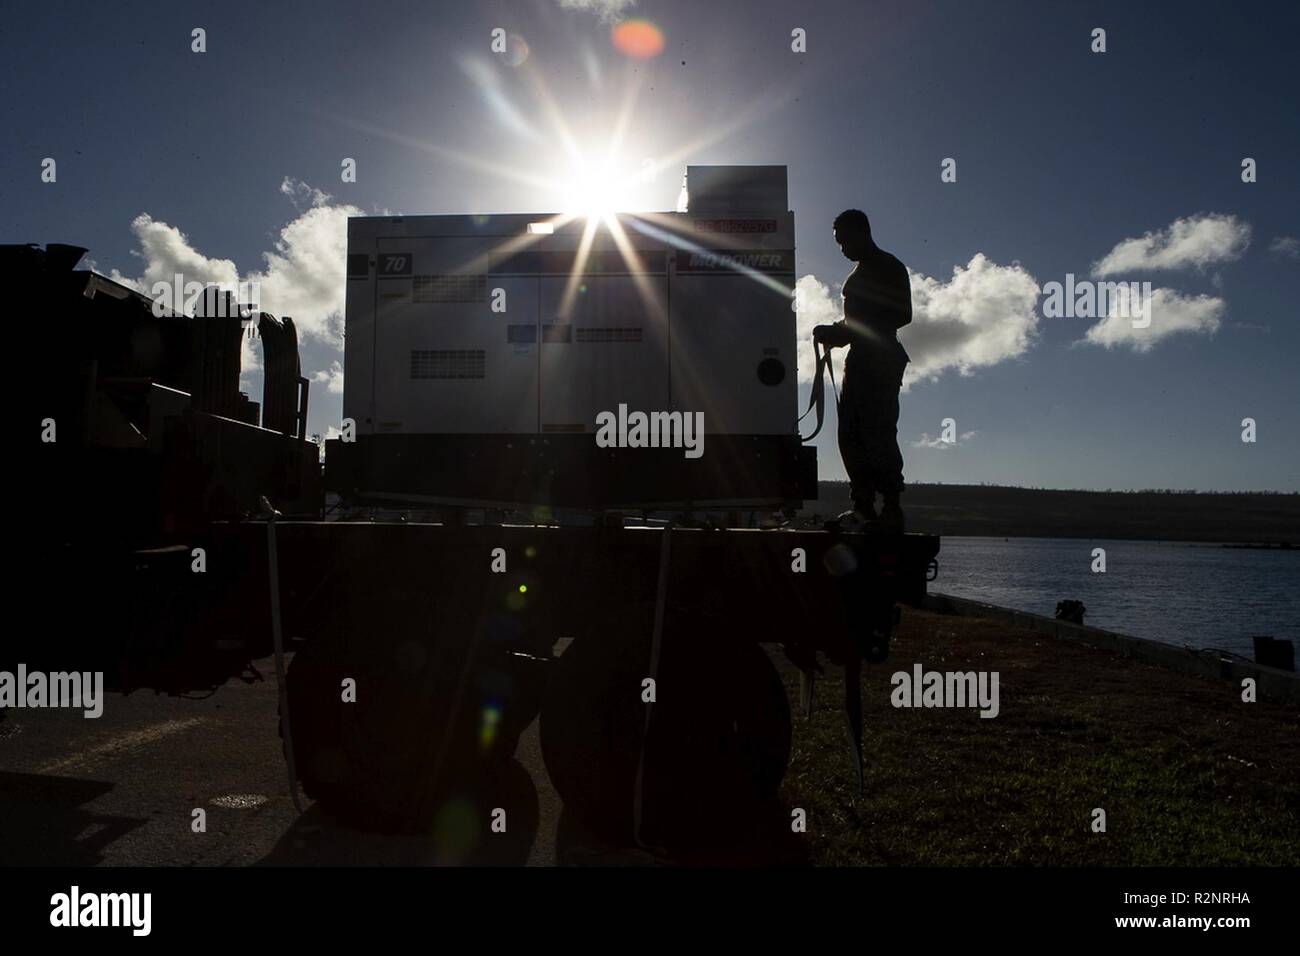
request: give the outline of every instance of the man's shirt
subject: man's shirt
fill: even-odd
[[[909,358],[897,335],[898,330],[911,321],[911,281],[907,273],[907,267],[882,248],[878,248],[857,265],[845,280],[841,292],[844,297],[844,325],[849,334],[849,354],[845,361],[845,375],[853,368],[859,368],[869,375],[876,375],[880,367],[890,367],[898,363],[907,364]]]
[[[912,316],[910,280],[906,267],[893,255],[877,248],[869,257],[862,260],[845,280],[842,290],[845,317],[854,342],[874,339],[885,345],[895,337],[897,330],[910,323]]]

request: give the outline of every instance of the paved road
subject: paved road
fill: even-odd
[[[485,825],[492,808],[450,804],[429,837],[365,834],[340,826],[304,798],[305,813],[299,814],[291,801],[277,727],[277,704],[273,660],[267,657],[208,694],[176,697],[145,690],[106,694],[103,716],[92,720],[70,710],[8,710],[0,714],[0,864],[101,865],[257,865],[486,863],[544,865],[591,862],[645,862],[644,857],[600,847],[562,815],[562,804],[543,770],[536,723],[527,731],[494,799],[508,807],[506,834],[488,834]],[[206,812],[206,832],[193,832],[195,809]]]

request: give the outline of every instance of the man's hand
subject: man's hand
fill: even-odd
[[[841,347],[849,345],[851,341],[850,333],[843,322],[819,325],[814,328],[813,333],[814,342],[824,344],[830,348]]]

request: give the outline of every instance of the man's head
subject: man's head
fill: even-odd
[[[845,257],[852,261],[861,261],[874,246],[869,219],[865,213],[857,209],[848,209],[837,216],[833,223],[833,234]]]

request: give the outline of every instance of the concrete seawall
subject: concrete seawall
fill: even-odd
[[[1257,700],[1300,705],[1300,675],[1211,651],[1199,651],[1092,627],[1074,624],[1039,615],[933,592],[925,598],[924,610],[943,614],[991,619],[1044,636],[1103,649],[1124,657],[1129,657],[1206,678],[1227,680],[1239,685],[1243,678],[1253,678],[1256,682]]]

